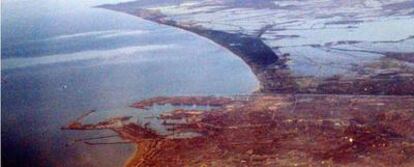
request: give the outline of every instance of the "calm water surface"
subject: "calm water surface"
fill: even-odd
[[[220,95],[249,94],[257,88],[258,82],[248,67],[238,58],[229,52],[207,40],[186,32],[145,21],[132,16],[91,7],[100,4],[121,2],[117,0],[94,0],[90,1],[76,0],[38,0],[34,1],[20,0],[4,0],[2,4],[2,56],[1,112],[2,142],[2,160],[4,166],[120,166],[134,150],[133,145],[109,145],[91,146],[79,143],[75,144],[71,142],[75,138],[95,136],[110,132],[65,132],[60,130],[61,126],[88,110],[95,109],[101,110],[124,107],[136,100],[161,95]]]

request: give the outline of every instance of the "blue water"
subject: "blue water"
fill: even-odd
[[[236,56],[216,44],[187,32],[156,24],[129,15],[92,7],[100,4],[120,2],[116,0],[94,0],[90,1],[78,0],[38,0],[34,1],[22,0],[3,0],[2,5],[2,32],[1,36],[2,66],[1,102],[2,156],[3,165],[38,166],[120,166],[134,150],[133,145],[118,145],[90,146],[79,143],[75,144],[71,142],[74,138],[98,135],[111,132],[62,132],[59,128],[88,110],[122,108],[137,100],[150,97],[164,95],[222,95],[249,94],[257,88],[258,81],[248,67]]]

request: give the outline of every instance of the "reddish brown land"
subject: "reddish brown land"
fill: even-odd
[[[254,95],[256,96],[224,97],[160,97],[137,102],[131,107],[148,108],[155,104],[160,105],[166,104],[179,105],[211,105],[215,106],[211,111],[176,109],[163,113],[157,119],[161,119],[165,127],[169,130],[170,134],[160,134],[156,129],[152,129],[133,121],[130,117],[112,118],[93,124],[82,124],[82,117],[68,125],[65,129],[78,130],[103,129],[110,129],[118,133],[120,137],[137,144],[137,151],[125,166],[408,166],[414,166],[414,100],[413,96],[371,96],[331,95]],[[185,136],[189,132],[198,134]]]

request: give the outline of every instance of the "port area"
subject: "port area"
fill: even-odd
[[[123,116],[105,118],[84,124],[83,120],[94,112],[89,112],[65,126],[64,130],[112,130],[123,140],[136,144],[137,148],[136,153],[126,162],[126,166],[394,166],[414,166],[414,160],[414,100],[413,96],[330,95],[306,94],[275,94],[277,95],[255,94],[257,95],[224,97],[202,96],[159,97],[144,100],[131,104],[137,115],[157,106],[167,105],[173,106],[151,118],[160,122],[165,130],[160,130],[151,124],[127,115]]]

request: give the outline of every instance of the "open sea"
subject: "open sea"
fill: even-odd
[[[135,150],[133,144],[92,146],[73,142],[76,138],[95,136],[110,132],[71,132],[59,130],[60,128],[87,111],[92,109],[103,110],[126,107],[133,102],[146,98],[158,96],[195,95],[225,95],[248,94],[258,89],[258,81],[247,65],[242,60],[225,49],[203,38],[187,32],[149,22],[133,16],[93,7],[101,4],[122,2],[119,0],[3,0],[1,18],[1,128],[2,162],[4,166],[74,166],[103,167],[121,166]]]

